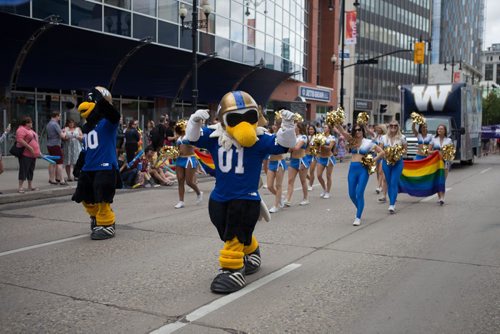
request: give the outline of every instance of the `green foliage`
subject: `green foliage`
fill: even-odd
[[[500,124],[500,96],[496,92],[492,91],[483,99],[482,103],[483,113],[482,117],[483,125],[487,125]]]

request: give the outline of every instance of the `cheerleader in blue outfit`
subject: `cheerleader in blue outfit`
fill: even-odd
[[[317,165],[316,169],[318,180],[322,187],[322,192],[320,197],[324,199],[329,199],[332,184],[332,180],[333,168],[335,164],[335,158],[333,155],[333,150],[335,146],[336,142],[335,138],[332,134],[331,128],[325,124],[323,128],[323,132],[326,139],[325,144],[320,147],[319,157],[317,159]],[[323,175],[326,168],[326,184]]]
[[[269,210],[270,213],[275,213],[279,211],[284,206],[283,195],[283,181],[285,173],[288,168],[283,154],[275,154],[269,156],[268,162],[267,179],[268,190],[275,196],[274,204]],[[281,121],[276,121],[272,127],[272,133],[276,134],[280,128]]]
[[[374,150],[377,154],[374,160],[379,161],[384,154],[384,151],[371,140],[366,138],[365,127],[355,124],[352,128],[351,135],[340,126],[336,126],[336,129],[347,139],[350,144],[350,152],[352,155],[348,175],[348,189],[350,198],[357,210],[355,219],[353,223],[354,226],[359,226],[361,223],[361,217],[364,207],[364,193],[369,177],[368,171],[361,162],[363,157]]]
[[[305,159],[309,164],[309,171],[307,176],[308,180],[308,191],[312,191],[313,189],[313,185],[315,176],[316,168],[316,164],[317,162],[315,157],[311,154],[310,149],[310,144],[306,149],[306,154]],[[312,124],[307,125],[308,142],[311,142],[312,137],[317,134],[317,132],[316,127]]]
[[[429,145],[430,149],[430,152],[437,151],[441,151],[441,150],[443,146],[453,144],[452,140],[447,136],[447,129],[444,124],[440,124],[436,130],[436,135],[432,139]],[[441,206],[444,205],[445,192],[438,192],[438,202]],[[451,166],[451,162],[445,161],[445,181],[448,175],[448,172]],[[440,153],[442,158],[441,152]]]
[[[179,150],[179,156],[176,160],[176,174],[178,182],[178,186],[179,202],[173,207],[176,209],[184,208],[185,183],[194,190],[197,196],[196,201],[197,205],[201,203],[203,199],[203,194],[199,189],[195,181],[195,174],[199,163],[194,152],[194,146],[191,145],[189,140],[185,136],[186,121],[179,121],[174,128],[177,137],[176,144]]]
[[[418,147],[417,152],[413,160],[421,160],[427,157],[429,151],[424,148],[431,149],[430,144],[433,139],[432,134],[428,133],[427,123],[420,124],[417,132],[416,125],[417,125],[414,121],[412,124],[412,131],[414,136],[417,137],[417,143]]]
[[[307,176],[309,164],[305,158],[305,152],[308,145],[308,139],[306,135],[306,129],[304,123],[295,123],[296,143],[295,147],[290,149],[291,154],[288,172],[288,180],[287,197],[284,203],[285,206],[291,206],[291,200],[293,193],[295,180],[298,173],[303,193],[303,200],[298,204],[302,206],[309,204],[307,182]]]
[[[382,166],[387,184],[387,188],[390,204],[388,209],[391,214],[395,214],[395,205],[398,193],[398,184],[403,168],[403,158],[394,163],[389,164],[386,159],[382,162]],[[398,122],[394,120],[390,122],[388,131],[386,135],[382,136],[381,144],[384,148],[393,147],[400,144],[403,148],[406,153],[407,147],[406,137],[401,133]]]

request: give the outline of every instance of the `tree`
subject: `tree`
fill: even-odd
[[[500,124],[500,98],[496,92],[492,91],[483,99],[482,103],[483,115],[482,114],[483,125],[487,125]]]

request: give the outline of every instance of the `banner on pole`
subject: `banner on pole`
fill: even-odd
[[[356,11],[347,11],[346,14],[346,18],[345,16],[346,21],[345,32],[346,32],[345,37],[345,44],[347,45],[356,44],[357,34],[356,25],[357,15]]]

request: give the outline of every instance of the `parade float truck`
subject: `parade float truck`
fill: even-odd
[[[447,127],[448,135],[452,140],[456,148],[455,162],[472,164],[475,156],[480,156],[481,142],[482,102],[480,88],[463,83],[451,84],[413,85],[401,85],[401,115],[402,127],[408,142],[408,159],[412,159],[417,151],[417,139],[413,134],[411,113],[416,112],[424,116],[426,120],[429,133],[435,135],[437,127],[442,123]]]

